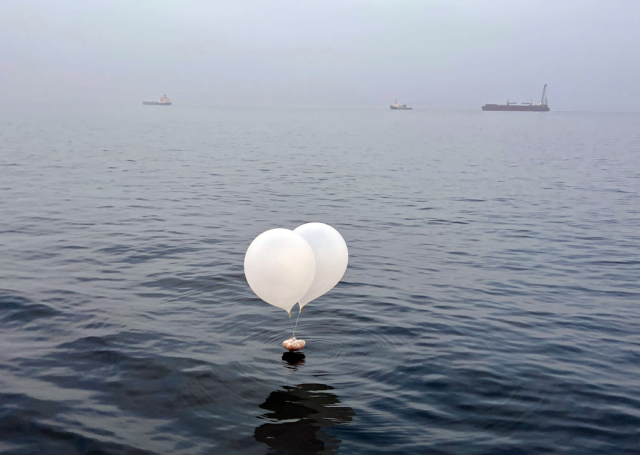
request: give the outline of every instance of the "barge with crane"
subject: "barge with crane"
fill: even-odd
[[[511,102],[508,99],[506,105],[490,104],[486,104],[482,106],[482,111],[509,111],[532,112],[545,112],[550,111],[546,96],[546,92],[547,84],[544,84],[541,100],[539,104],[533,104],[533,101],[523,103]]]

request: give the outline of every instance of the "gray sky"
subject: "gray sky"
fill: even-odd
[[[357,0],[263,0],[257,1],[235,0],[1,0],[0,5],[0,102],[7,106],[38,103],[135,104],[167,93],[176,104],[209,105],[360,106],[386,106],[398,96],[399,102],[427,108],[477,108],[486,102],[539,100],[543,83],[548,83],[549,104],[553,110],[589,110],[640,111],[640,0],[507,0],[503,1]]]

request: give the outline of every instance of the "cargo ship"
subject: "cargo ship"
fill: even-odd
[[[486,104],[482,106],[482,111],[510,111],[533,112],[543,112],[550,111],[546,96],[546,92],[547,84],[544,84],[541,100],[539,104],[533,104],[533,101],[523,103],[511,102],[508,99],[506,105],[490,104]]]
[[[158,101],[143,101],[143,105],[156,105],[169,106],[172,104],[169,98],[168,98],[165,93]]]
[[[414,108],[410,107],[409,107],[405,104],[402,105],[398,104],[397,99],[397,97],[394,104],[390,105],[390,109],[395,110],[411,110]]]

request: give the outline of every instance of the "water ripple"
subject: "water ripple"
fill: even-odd
[[[8,453],[199,454],[215,452],[252,454],[421,453],[448,454],[635,453],[640,445],[640,393],[636,385],[640,373],[639,246],[640,211],[633,207],[639,193],[636,115],[555,113],[542,117],[489,116],[476,112],[415,112],[401,119],[387,110],[304,110],[220,109],[177,106],[171,110],[127,109],[81,115],[16,118],[0,124],[2,191],[0,303],[0,450]],[[261,231],[278,226],[293,228],[308,221],[323,221],[338,227],[350,247],[350,266],[338,288],[303,309],[296,334],[308,342],[302,353],[284,353],[280,343],[292,334],[288,315],[253,296],[241,268],[246,247]]]

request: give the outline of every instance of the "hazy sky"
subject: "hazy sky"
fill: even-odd
[[[548,102],[553,110],[593,110],[640,111],[640,0],[534,0],[477,1],[383,0],[259,0],[123,0],[0,0],[0,101],[5,106],[39,103],[135,104],[167,93],[176,104],[222,105],[351,106],[388,106],[397,95],[399,102],[427,108],[477,108],[485,102],[538,101],[544,83],[548,83]]]

